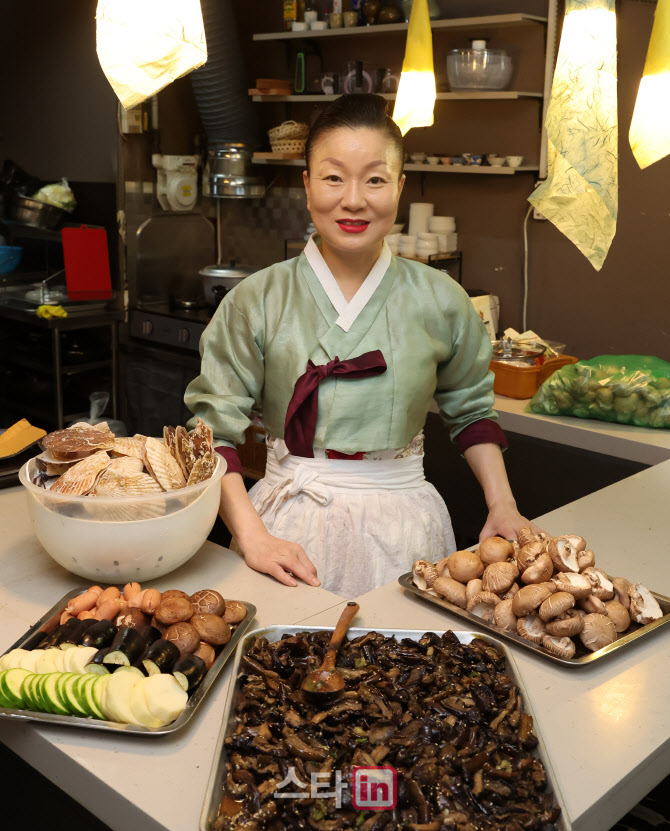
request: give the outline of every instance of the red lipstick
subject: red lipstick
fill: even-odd
[[[364,220],[347,219],[344,219],[336,221],[339,228],[346,233],[360,233],[366,230],[370,223]]]

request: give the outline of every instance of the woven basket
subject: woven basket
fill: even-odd
[[[271,144],[278,140],[293,139],[306,139],[310,128],[307,124],[296,122],[291,120],[285,122],[280,125],[269,130],[268,134]]]
[[[305,149],[306,139],[286,139],[282,140],[271,141],[271,148],[273,152],[299,153],[303,154]]]

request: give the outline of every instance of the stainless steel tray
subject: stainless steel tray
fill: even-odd
[[[172,733],[180,729],[190,720],[214,681],[221,671],[255,616],[256,608],[253,604],[240,600],[247,609],[247,616],[234,630],[230,641],[221,651],[194,694],[189,699],[184,710],[176,720],[167,726],[159,728],[151,728],[96,719],[73,716],[66,716],[0,707],[0,719],[8,719],[14,721],[30,721],[81,728],[110,731],[127,735],[152,736],[160,736]],[[54,630],[58,624],[62,611],[70,599],[81,593],[87,586],[68,593],[6,651],[16,648],[35,648],[44,635]]]
[[[223,785],[227,761],[224,741],[235,728],[235,714],[241,687],[238,680],[241,658],[250,648],[256,637],[265,637],[271,642],[278,640],[285,634],[290,636],[303,632],[333,631],[335,627],[313,627],[297,625],[275,625],[250,631],[238,645],[231,674],[234,682],[229,685],[221,728],[216,747],[213,766],[209,779],[199,825],[199,831],[211,831],[211,827],[218,814],[223,792]],[[558,831],[571,831],[563,798],[559,787],[527,693],[510,650],[494,637],[482,636],[480,632],[451,630],[460,642],[466,644],[477,638],[485,640],[506,658],[509,676],[517,686],[523,699],[524,709],[533,719],[533,730],[539,742],[533,754],[540,758],[545,768],[548,784],[562,813],[555,825]],[[417,641],[425,634],[425,630],[397,630],[377,628],[374,631],[386,636],[394,636],[398,639],[408,638]],[[350,628],[346,634],[349,640],[362,636],[373,630],[365,628]]]
[[[485,630],[496,637],[505,639],[555,664],[570,667],[578,667],[588,665],[604,658],[650,634],[670,622],[670,598],[651,592],[659,604],[664,617],[644,626],[634,623],[613,643],[594,652],[588,651],[577,638],[573,639],[576,645],[575,658],[562,658],[552,655],[542,647],[524,639],[515,633],[503,630],[494,624],[486,621],[448,602],[445,598],[436,596],[417,588],[412,581],[412,572],[399,576],[398,581],[401,586],[427,602],[439,607],[477,627]]]

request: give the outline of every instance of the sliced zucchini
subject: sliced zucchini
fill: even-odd
[[[50,711],[59,715],[68,715],[69,711],[63,704],[57,689],[57,684],[60,674],[55,672],[46,674],[42,689],[43,697],[50,709]]]
[[[18,668],[11,668],[0,673],[0,692],[5,700],[10,702],[9,707],[20,709],[24,707],[24,699],[22,690],[24,679],[31,674],[26,670]]]
[[[86,677],[72,673],[68,673],[61,682],[61,695],[66,700],[68,708],[73,715],[84,717],[89,716],[89,711],[82,705],[80,696],[76,691],[76,686],[79,678]]]

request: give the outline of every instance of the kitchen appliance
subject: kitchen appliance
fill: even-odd
[[[183,211],[191,211],[196,204],[198,192],[197,181],[199,157],[194,155],[188,156],[152,154],[152,163],[157,171],[157,184],[156,195],[160,205],[164,210]]]
[[[509,365],[520,366],[532,366],[538,363],[537,359],[544,355],[546,348],[543,344],[530,342],[519,343],[508,338],[504,338],[493,342],[492,347],[492,361],[503,361]]]
[[[501,90],[507,87],[512,76],[513,64],[512,58],[503,50],[497,49],[486,49],[486,40],[473,40],[471,49],[454,49],[448,54],[446,63],[448,80],[452,91],[463,90]]]

